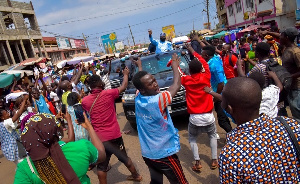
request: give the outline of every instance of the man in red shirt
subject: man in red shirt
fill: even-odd
[[[142,177],[137,172],[134,165],[131,160],[127,155],[121,134],[119,125],[117,120],[114,102],[118,98],[120,93],[124,92],[128,84],[128,79],[129,71],[127,67],[123,71],[124,78],[121,86],[117,88],[104,90],[105,85],[98,75],[94,75],[89,78],[89,84],[91,88],[91,94],[82,99],[82,107],[89,113],[92,125],[101,141],[102,141],[105,148],[106,154],[106,160],[103,162],[97,165],[98,175],[99,180],[101,184],[107,184],[107,172],[110,168],[109,167],[109,161],[112,154],[114,154],[128,169],[132,175],[127,178],[128,180],[141,181]]]
[[[236,64],[238,59],[231,51],[231,45],[229,44],[224,44],[222,48],[222,53],[221,53],[223,64],[224,72],[227,79],[230,79],[235,77],[238,76],[236,68]]]
[[[190,53],[194,54],[194,58],[189,64],[189,69],[190,75],[182,75],[181,80],[181,84],[185,87],[186,91],[187,110],[190,115],[189,122],[188,130],[189,134],[189,140],[194,157],[196,162],[192,169],[199,172],[202,167],[200,161],[198,150],[197,142],[196,141],[198,134],[203,133],[207,133],[210,139],[210,144],[212,151],[212,160],[211,169],[216,169],[218,164],[217,159],[217,138],[215,120],[214,116],[212,112],[213,108],[213,99],[211,95],[205,93],[204,88],[211,85],[211,75],[208,64],[191,46],[187,44],[186,46]]]

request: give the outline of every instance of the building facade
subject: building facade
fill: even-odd
[[[38,50],[42,50],[41,46],[45,50],[43,42],[42,37],[35,14],[34,9],[32,3],[28,3],[6,0],[0,0],[0,70],[4,70],[10,66],[21,62],[26,59],[36,56],[35,50],[32,42],[37,42]]]
[[[51,58],[52,63],[56,63],[60,61],[72,58],[74,55],[79,54],[88,54],[90,53],[88,48],[87,48],[85,44],[84,39],[63,38],[60,37],[44,37],[42,38],[45,48],[45,50],[41,50],[43,56],[46,58],[45,53],[47,53],[49,58]],[[34,50],[36,54],[40,53],[40,50],[36,46]],[[36,40],[33,44],[34,46],[38,44],[37,42],[41,42],[41,40]]]
[[[219,23],[218,28],[226,28],[224,27],[228,26],[227,15],[227,13],[225,5],[225,0],[216,0],[217,16],[218,14]]]
[[[272,26],[277,25],[279,29],[284,29],[288,27],[294,26],[296,22],[296,17],[295,13],[296,9],[296,0],[225,0],[225,5],[227,16],[228,24],[229,28],[244,28],[250,25],[256,24],[259,25],[264,25],[268,24]]]

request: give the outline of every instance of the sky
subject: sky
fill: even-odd
[[[148,29],[152,29],[154,38],[159,40],[159,35],[162,31],[162,26],[174,25],[176,36],[188,34],[193,28],[193,21],[195,30],[203,29],[203,23],[207,22],[206,9],[205,0],[31,0],[33,5],[40,29],[43,36],[61,36],[73,38],[83,38],[82,32],[86,36],[88,45],[91,52],[101,51],[99,44],[99,38],[103,35],[115,32],[117,36],[118,41],[122,41],[126,45],[133,45],[133,43],[128,24],[130,24],[131,28],[136,44],[141,43],[149,43],[148,33]],[[212,22],[212,29],[218,23],[215,0],[209,0],[210,21]],[[16,0],[23,2],[29,2],[29,0]]]

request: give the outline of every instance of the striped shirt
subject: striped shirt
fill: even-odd
[[[171,106],[172,100],[172,99],[171,95],[169,91],[163,91],[165,92],[161,92],[159,98],[159,107],[160,111],[164,118],[165,119],[167,119],[167,108],[170,104]]]
[[[109,76],[110,75],[106,74],[102,76],[101,79],[105,84],[105,90],[108,89],[112,89],[111,86],[110,79],[109,81]]]
[[[267,69],[266,65],[269,59],[262,61],[258,63],[251,69],[247,75],[248,77],[251,73],[258,72],[264,75],[265,79],[265,86],[268,86],[270,82],[269,81],[268,72],[267,74]]]

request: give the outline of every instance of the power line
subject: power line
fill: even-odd
[[[42,25],[39,27],[44,27],[58,25],[77,22],[88,20],[89,20],[97,18],[106,17],[114,15],[123,14],[121,13],[126,13],[139,10],[147,8],[156,6],[169,3],[176,1],[177,0],[168,0],[170,1],[161,2],[159,3],[146,6],[132,9],[118,12],[116,13],[112,13],[104,15],[97,16],[84,18],[75,20],[64,21],[56,23]]]

